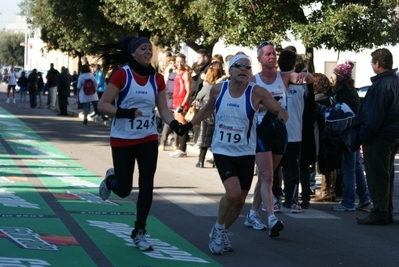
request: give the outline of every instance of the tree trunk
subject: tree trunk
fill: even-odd
[[[306,47],[305,54],[306,58],[305,59],[307,64],[306,69],[307,67],[308,72],[313,73],[315,73],[314,60],[314,48],[312,47]]]

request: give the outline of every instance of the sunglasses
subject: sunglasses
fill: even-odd
[[[250,70],[251,68],[251,64],[235,63],[232,65],[234,68],[240,68],[245,67],[245,69]]]
[[[258,48],[259,49],[264,47],[265,46],[270,45],[274,47],[274,44],[272,42],[268,41],[263,41],[265,42],[261,42]]]

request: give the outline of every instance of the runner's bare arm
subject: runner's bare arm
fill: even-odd
[[[222,85],[220,82],[219,84],[217,84],[213,85],[210,91],[210,98],[206,105],[198,111],[196,115],[194,117],[191,122],[194,125],[198,124],[201,121],[206,119],[207,118],[214,112],[216,100],[220,92]]]

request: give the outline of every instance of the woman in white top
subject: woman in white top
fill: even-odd
[[[86,94],[84,88],[85,83],[88,79],[92,80],[95,87],[96,89],[97,87],[97,83],[95,78],[93,74],[91,73],[89,65],[83,65],[82,68],[82,72],[79,76],[77,86],[78,92],[79,90],[78,98],[83,107],[84,117],[83,124],[87,126],[87,116],[90,109],[90,103],[93,103],[93,108],[97,114],[98,96],[95,89],[94,93],[89,95]]]

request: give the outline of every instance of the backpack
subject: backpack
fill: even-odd
[[[84,94],[87,95],[94,95],[92,94],[96,93],[96,87],[92,79],[86,79],[83,84]]]
[[[326,123],[324,131],[324,137],[329,145],[329,149],[339,154],[343,152],[347,152],[351,151],[351,128],[355,115],[349,106],[345,103],[334,103],[332,107],[327,110],[325,114],[325,121]]]

